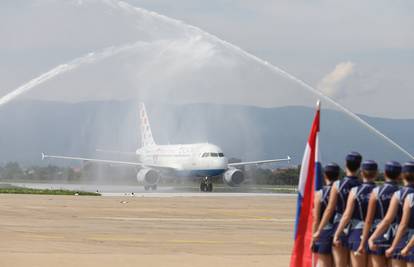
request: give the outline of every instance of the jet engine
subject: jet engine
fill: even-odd
[[[244,180],[244,175],[243,171],[240,170],[235,168],[233,168],[226,171],[223,176],[223,179],[226,184],[233,187],[239,186]]]
[[[160,179],[160,175],[158,171],[152,169],[146,168],[139,170],[137,174],[137,178],[138,182],[143,184],[146,186],[153,186],[157,185]]]

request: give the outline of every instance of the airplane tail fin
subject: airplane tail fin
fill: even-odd
[[[149,122],[144,103],[140,103],[140,121],[141,141],[141,146],[143,147],[148,146],[155,145],[155,144],[150,126]]]

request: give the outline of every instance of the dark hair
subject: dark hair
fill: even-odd
[[[403,179],[407,181],[407,182],[414,183],[414,173],[408,172],[403,172]]]
[[[325,165],[324,169],[324,173],[326,177],[330,182],[334,181],[338,179],[340,173],[340,169],[339,165],[333,162],[326,165]]]
[[[408,182],[413,183],[414,181],[414,162],[412,161],[411,161],[404,163],[404,165],[402,167],[403,179],[407,181]]]
[[[351,152],[346,156],[345,161],[346,159],[346,166],[348,170],[352,172],[356,172],[360,167],[361,166],[362,158],[361,154],[357,152]]]
[[[339,176],[339,172],[331,171],[325,171],[324,173],[327,179],[331,182],[338,180]]]
[[[348,170],[352,172],[356,172],[360,167],[361,163],[361,161],[346,161],[346,166]]]
[[[402,171],[402,167],[400,163],[396,161],[387,161],[385,165],[384,172],[386,177],[393,180],[397,179],[400,175]]]
[[[377,176],[378,172],[377,170],[362,170],[362,174],[364,178],[371,179],[375,178]]]
[[[386,177],[392,180],[398,179],[401,173],[401,171],[395,170],[393,171],[389,170],[385,170],[385,172],[384,172]]]

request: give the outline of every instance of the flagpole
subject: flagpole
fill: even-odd
[[[296,218],[294,238],[295,242],[293,247],[291,256],[290,267],[312,267],[318,256],[313,254],[311,250],[312,240],[312,233],[313,207],[315,191],[321,183],[315,183],[321,180],[320,173],[320,164],[318,154],[318,139],[320,119],[320,109],[321,103],[317,100],[316,112],[310,131],[307,143],[306,144],[301,166],[299,178]]]
[[[320,112],[321,106],[321,101],[322,100],[318,99],[316,105],[316,111],[319,112]],[[317,265],[316,266],[317,262],[315,260],[315,253],[312,252],[312,267],[316,267]],[[320,155],[315,156],[317,157]],[[318,145],[317,146],[318,148]]]

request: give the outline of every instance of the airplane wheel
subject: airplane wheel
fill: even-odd
[[[157,185],[154,185],[150,188],[154,191],[158,190],[157,189]]]
[[[145,191],[149,191],[150,187],[148,186],[144,186]]]
[[[200,187],[200,191],[202,192],[206,192],[207,187],[205,183],[203,182],[201,182]]]
[[[207,186],[207,190],[205,191],[209,192],[212,192],[213,190],[213,184],[211,183]]]

